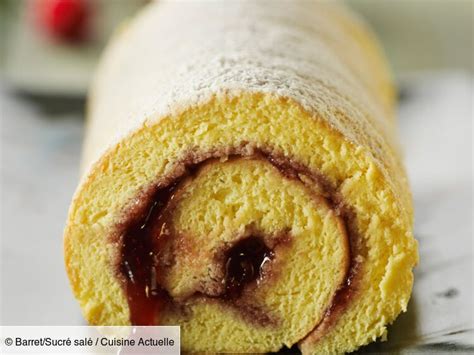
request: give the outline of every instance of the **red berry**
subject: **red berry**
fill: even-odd
[[[60,40],[73,41],[77,41],[85,39],[87,32],[87,27],[90,14],[90,3],[86,0],[37,0],[37,4],[35,11],[39,18],[41,26],[53,37]]]

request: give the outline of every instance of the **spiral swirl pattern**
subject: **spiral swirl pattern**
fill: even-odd
[[[297,344],[304,353],[329,353],[351,351],[385,334],[387,325],[406,309],[413,281],[412,269],[417,261],[410,193],[396,145],[391,79],[377,45],[362,23],[345,9],[333,3],[299,1],[281,2],[171,3],[163,2],[149,5],[111,44],[103,60],[91,94],[89,120],[84,152],[84,174],[72,203],[65,232],[65,261],[72,288],[88,321],[93,324],[180,324],[183,350],[217,352],[266,352]]]

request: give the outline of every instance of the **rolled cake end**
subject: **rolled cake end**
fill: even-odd
[[[65,234],[65,254],[67,270],[75,294],[90,324],[112,325],[135,324],[180,324],[182,331],[182,345],[184,350],[258,352],[272,351],[298,343],[304,353],[323,351],[350,351],[384,334],[385,328],[407,305],[413,281],[412,269],[417,260],[416,245],[411,233],[411,205],[402,203],[408,200],[406,187],[397,180],[399,172],[390,157],[381,162],[361,145],[355,145],[328,124],[326,119],[309,112],[292,99],[252,92],[226,92],[168,116],[155,117],[111,148],[95,163],[79,187],[71,207]],[[383,147],[389,157],[394,156],[389,147]],[[360,134],[359,141],[369,139]]]

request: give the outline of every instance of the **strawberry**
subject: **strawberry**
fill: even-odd
[[[76,42],[86,39],[89,19],[91,13],[90,2],[86,0],[37,0],[34,8],[35,14],[41,27],[51,36],[56,39],[69,42]]]

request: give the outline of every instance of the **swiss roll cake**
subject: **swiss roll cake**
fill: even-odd
[[[336,2],[288,1],[152,2],[118,31],[103,55],[90,93],[81,180],[71,203],[64,237],[65,263],[72,288],[87,321],[94,325],[180,325],[182,350],[194,352],[269,352],[297,345],[304,354],[349,352],[386,335],[388,325],[407,308],[413,282],[412,270],[417,262],[417,244],[413,236],[413,210],[410,192],[397,141],[396,102],[395,91],[386,61],[372,33],[358,17]]]

